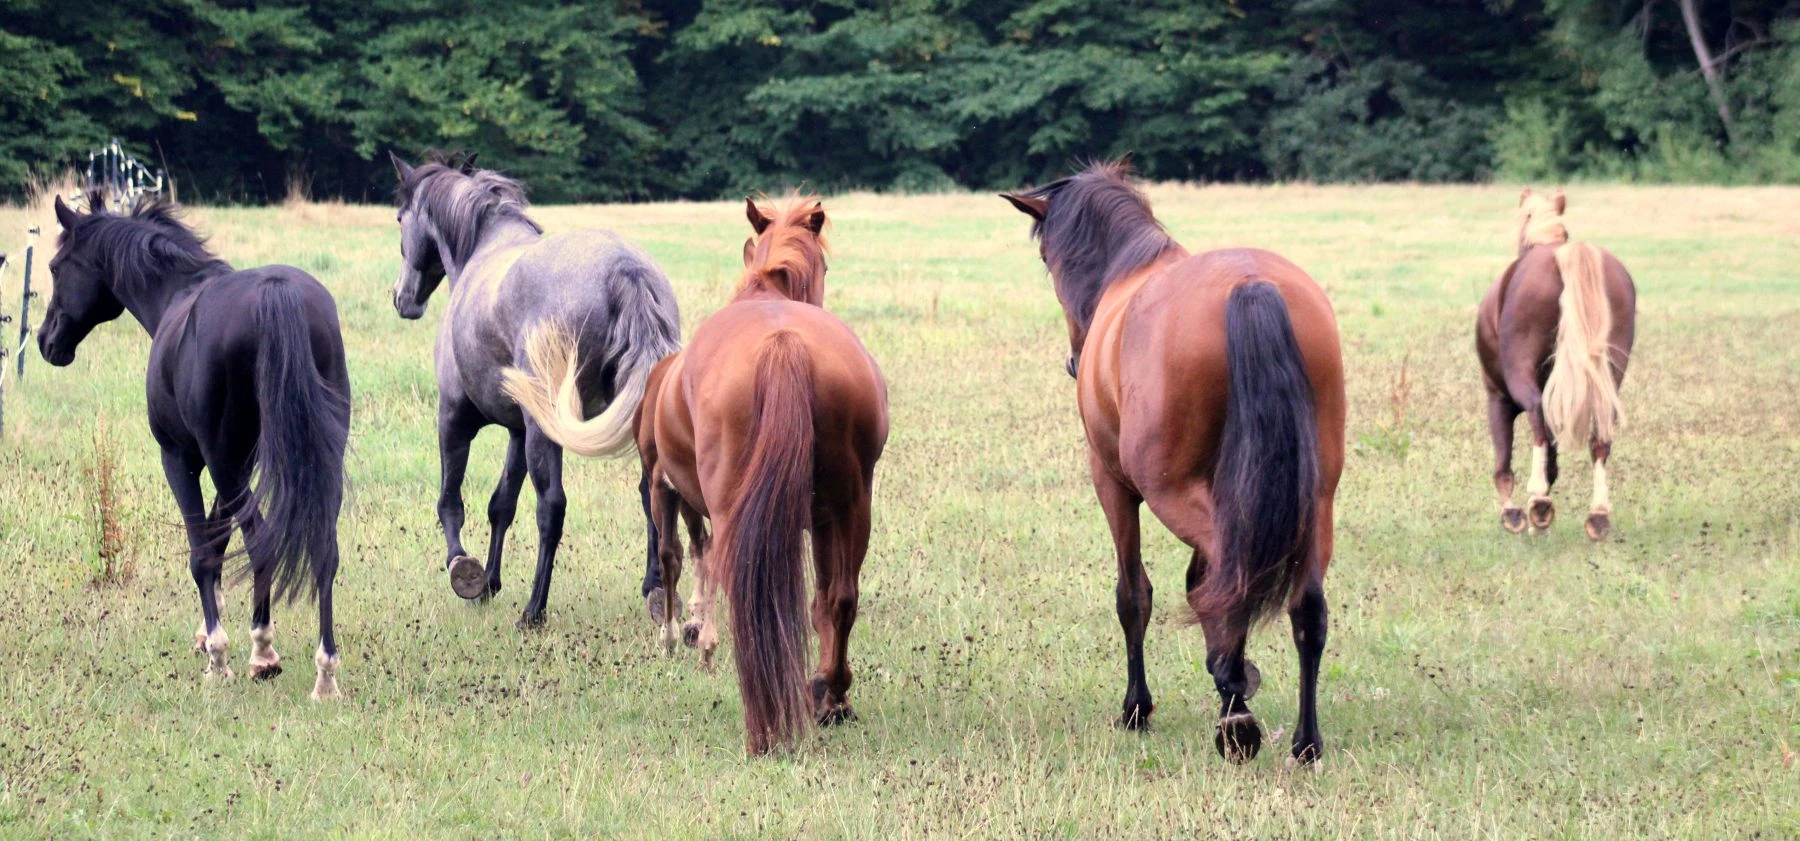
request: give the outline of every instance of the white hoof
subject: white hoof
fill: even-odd
[[[336,675],[341,659],[334,655],[328,656],[322,646],[315,652],[315,664],[317,671],[315,686],[311,694],[312,700],[317,701],[335,700],[341,697],[336,680]]]
[[[199,642],[207,660],[203,673],[207,678],[228,679],[234,676],[228,657],[228,638],[223,629],[219,628],[204,636]]]

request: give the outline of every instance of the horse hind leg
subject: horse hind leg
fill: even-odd
[[[816,587],[812,610],[814,627],[819,639],[819,666],[810,686],[815,714],[821,726],[855,720],[856,716],[847,696],[853,677],[848,660],[848,641],[858,612],[860,570],[868,549],[871,523],[869,498],[866,490],[857,501],[847,507],[840,517],[815,530],[813,542]]]
[[[251,678],[256,681],[267,681],[279,676],[283,670],[280,657],[273,647],[274,636],[270,614],[271,588],[274,571],[273,564],[253,556],[251,560],[253,575],[252,615],[250,629],[252,649],[249,661]],[[262,523],[253,510],[244,520],[245,543],[253,544],[252,538]]]
[[[1588,517],[1584,525],[1584,531],[1589,539],[1597,542],[1604,541],[1609,537],[1612,525],[1611,520],[1611,510],[1606,465],[1610,455],[1611,443],[1596,440],[1591,443],[1590,448],[1593,460],[1593,496]]]
[[[1317,677],[1328,634],[1328,610],[1320,575],[1314,573],[1300,589],[1290,606],[1289,613],[1293,639],[1299,658],[1299,714],[1292,744],[1292,760],[1301,765],[1313,765],[1322,757],[1323,743],[1317,720]]]

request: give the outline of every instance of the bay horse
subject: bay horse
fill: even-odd
[[[415,167],[391,155],[398,179],[397,198],[402,262],[392,301],[401,318],[419,319],[439,282],[449,280],[450,299],[439,326],[434,354],[439,391],[438,428],[442,478],[437,509],[447,547],[445,564],[453,591],[465,599],[487,599],[501,590],[502,549],[527,474],[537,493],[538,556],[533,585],[518,627],[542,626],[567,505],[562,480],[563,449],[585,456],[620,455],[633,447],[632,424],[651,366],[679,347],[679,312],[669,280],[644,252],[610,231],[580,230],[548,238],[527,214],[524,190],[515,180],[473,166],[473,159],[438,158]],[[510,434],[503,471],[489,502],[490,539],[486,565],[467,554],[460,539],[464,515],[462,487],[471,441],[490,423],[504,427]],[[642,590],[654,620],[663,602],[645,483],[639,485],[649,539]],[[505,374],[514,367],[545,374],[538,389],[524,388]],[[558,368],[540,367],[548,355],[558,355]]]
[[[1191,254],[1166,233],[1122,162],[1100,162],[1068,178],[1004,198],[1033,219],[1032,230],[1066,316],[1071,352],[1066,368],[1075,378],[1093,482],[1112,534],[1118,565],[1116,608],[1125,635],[1128,677],[1121,726],[1147,728],[1154,706],[1144,673],[1143,646],[1153,593],[1140,556],[1139,507],[1143,502],[1193,553],[1186,577],[1188,602],[1205,633],[1209,669],[1221,702],[1214,747],[1231,762],[1249,761],[1261,748],[1262,731],[1247,704],[1260,686],[1260,674],[1244,655],[1246,635],[1257,620],[1286,606],[1300,663],[1299,720],[1292,739],[1292,758],[1310,765],[1323,755],[1316,713],[1317,675],[1329,625],[1323,582],[1333,549],[1333,502],[1344,459],[1345,400],[1340,347],[1334,314],[1323,290],[1296,265],[1268,251],[1238,248]]]
[[[846,652],[859,601],[858,579],[870,540],[872,482],[889,430],[886,383],[878,365],[849,327],[824,309],[826,213],[817,198],[794,196],[768,210],[747,199],[746,213],[755,235],[744,243],[744,272],[732,302],[700,324],[686,349],[658,364],[637,420],[638,449],[652,484],[652,505],[666,590],[664,644],[674,645],[676,584],[681,571],[681,547],[675,532],[677,514],[686,519],[698,559],[692,616],[681,634],[709,665],[718,640],[711,606],[720,585],[728,597],[749,754],[759,755],[785,743],[814,722],[827,726],[855,717],[847,695],[853,679]],[[809,613],[820,643],[818,667],[808,682],[803,533],[810,534],[815,588]],[[707,541],[701,519],[710,518],[717,532]]]
[[[190,569],[200,596],[202,620],[194,640],[208,678],[232,677],[217,598],[233,522],[242,530],[248,565],[239,575],[253,579],[250,673],[259,682],[282,673],[270,623],[271,596],[290,600],[303,591],[317,599],[319,630],[313,700],[336,699],[339,656],[332,623],[332,597],[339,556],[337,522],[343,496],[343,464],[350,419],[350,388],[335,301],[319,280],[290,265],[239,270],[212,255],[171,204],[144,196],[124,215],[107,212],[103,194],[88,195],[89,213],[76,212],[57,197],[54,209],[62,231],[51,269],[55,289],[38,340],[41,356],[58,368],[73,363],[78,346],[95,327],[129,311],[152,337],[147,380],[149,428],[161,449],[163,470],[182,516],[190,544]],[[210,473],[216,492],[209,512],[199,483],[202,468]]]
[[[1489,422],[1496,462],[1493,480],[1499,497],[1503,527],[1512,532],[1548,529],[1555,518],[1550,490],[1556,479],[1558,446],[1586,440],[1593,462],[1593,496],[1584,530],[1590,540],[1605,541],[1612,528],[1606,469],[1616,427],[1624,421],[1619,395],[1634,340],[1636,290],[1631,276],[1614,256],[1598,246],[1570,240],[1563,218],[1567,200],[1561,190],[1547,198],[1525,189],[1519,203],[1518,255],[1487,292],[1479,308],[1476,337],[1489,408]],[[1527,486],[1529,510],[1522,510],[1512,502],[1515,480],[1511,465],[1514,422],[1524,412],[1533,435],[1532,464]]]

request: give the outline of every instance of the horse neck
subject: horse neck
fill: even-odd
[[[139,288],[114,290],[116,297],[152,337],[156,335],[169,309],[178,301],[190,294],[204,282],[214,277],[231,271],[231,267],[222,261],[215,260],[198,271],[189,274],[177,273],[164,273],[151,278]]]
[[[478,244],[460,264],[439,238],[440,258],[446,270],[446,279],[453,287],[463,274],[489,257],[501,252],[534,244],[542,239],[542,235],[532,223],[522,217],[507,215],[494,218],[484,225]]]
[[[1102,301],[1110,290],[1131,284],[1135,280],[1140,279],[1164,266],[1188,257],[1190,253],[1171,237],[1164,235],[1162,245],[1155,255],[1133,267],[1123,267],[1109,278],[1082,286],[1080,297],[1065,304],[1066,315],[1071,323],[1078,326],[1080,335],[1084,338],[1089,329]]]

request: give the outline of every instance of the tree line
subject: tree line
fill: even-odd
[[[85,165],[86,152],[116,135],[140,158],[167,166],[183,196],[218,201],[277,201],[297,185],[312,195],[381,200],[392,184],[383,151],[465,150],[527,182],[540,201],[708,198],[803,182],[816,190],[1011,188],[1063,175],[1075,159],[1131,153],[1139,171],[1154,179],[1359,181],[1595,178],[1724,182],[1800,182],[1800,6],[1786,0],[677,0],[510,0],[0,0],[0,195],[20,195],[30,179]]]

